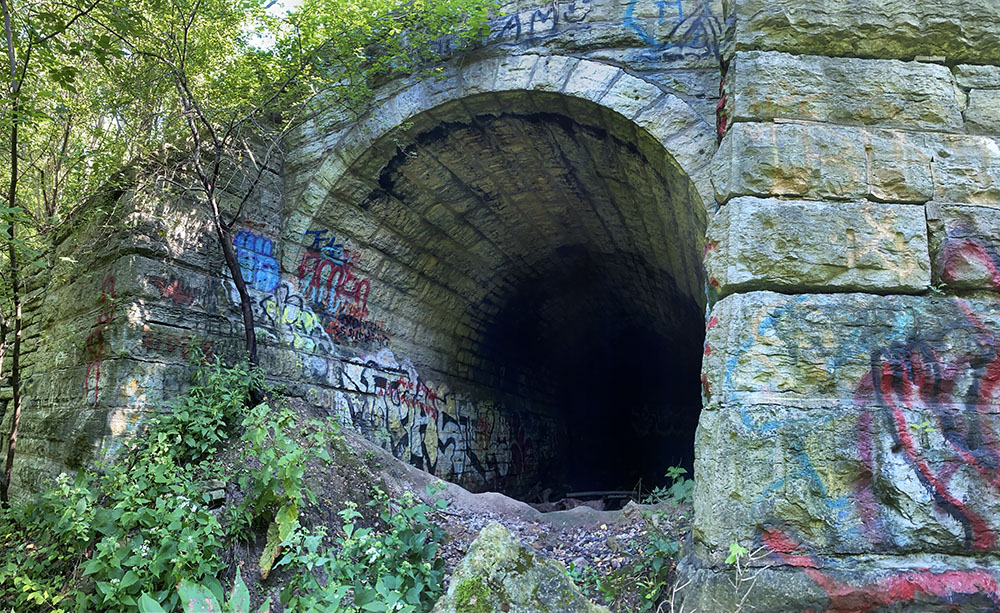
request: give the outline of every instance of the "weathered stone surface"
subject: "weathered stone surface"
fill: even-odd
[[[777,531],[798,550],[817,556],[893,553],[984,554],[1000,551],[1000,497],[993,467],[1000,458],[1000,415],[995,400],[1000,391],[995,373],[1000,366],[1000,301],[854,294],[788,296],[765,291],[725,297],[711,312],[704,363],[707,406],[701,416],[697,445],[714,452],[696,457],[696,474],[712,476],[695,482],[695,540],[701,555],[718,565],[731,541],[748,542]]]
[[[930,235],[930,247],[934,284],[945,284],[948,289],[977,289],[1000,290],[1000,212],[997,208],[928,203],[927,208],[927,218]]]
[[[918,56],[944,56],[948,61],[984,64],[1000,64],[1000,6],[993,0],[953,0],[946,2],[935,0],[732,0],[728,7],[728,18],[735,20],[734,42],[736,50],[764,49],[792,53],[908,60]]]
[[[675,611],[734,611],[746,609],[748,604],[758,611],[778,612],[791,611],[827,611],[833,613],[861,611],[901,611],[925,613],[987,613],[1000,607],[1000,594],[997,590],[1000,569],[993,561],[972,559],[962,556],[928,556],[912,559],[894,556],[854,556],[843,558],[818,556],[777,530],[766,539],[775,549],[765,548],[756,564],[738,576],[734,567],[712,567],[691,555],[683,561],[678,570],[686,589],[678,591]]]
[[[858,395],[863,382],[871,373],[873,359],[896,359],[901,351],[915,343],[934,350],[936,362],[956,365],[969,358],[976,367],[941,372],[951,378],[949,397],[956,402],[975,402],[978,388],[974,386],[988,360],[998,349],[992,344],[992,335],[1000,331],[1000,302],[986,299],[966,300],[927,296],[879,296],[868,294],[816,294],[788,295],[769,292],[753,292],[728,296],[713,307],[706,337],[706,355],[703,361],[708,408],[776,404],[799,407],[868,406],[881,403],[869,393]]]
[[[776,52],[749,51],[736,53],[726,75],[726,88],[729,116],[734,121],[746,120],[797,119],[846,124],[860,124],[923,129],[962,130],[963,120],[952,74],[946,67],[925,63],[793,55]]]
[[[933,199],[943,202],[978,204],[1000,207],[1000,144],[996,139],[982,136],[938,135],[927,135],[927,145],[933,157],[932,168],[935,185]]]
[[[509,611],[513,613],[593,613],[608,612],[606,608],[595,605],[587,600],[569,578],[561,563],[538,556],[519,543],[504,526],[494,523],[485,527],[470,547],[469,552],[456,568],[451,578],[447,594],[441,597],[433,609],[434,613],[487,613],[495,611]]]
[[[741,197],[729,201],[714,217],[709,228],[705,264],[710,282],[722,297],[736,291],[764,289],[792,291],[822,290],[892,292],[921,292],[930,282],[926,225],[922,206],[864,202],[840,203],[793,201]]]
[[[948,202],[1000,206],[1000,144],[994,137],[930,132],[906,132],[869,128],[793,123],[737,123],[727,132],[713,161],[713,179],[717,199],[722,202],[739,195],[766,195],[837,199],[855,199],[867,196],[874,200],[918,203],[934,200]]]
[[[722,202],[739,195],[772,195],[843,199],[857,199],[867,195],[865,153],[863,144],[857,134],[845,129],[817,125],[754,123],[736,123],[727,133],[713,162],[713,179],[717,199]]]
[[[924,146],[921,136],[910,133],[884,130],[872,130],[863,135],[859,134],[858,138],[864,138],[868,155],[868,194],[871,199],[887,202],[907,202],[922,203],[934,197],[934,176],[931,170],[931,164],[934,154]]]
[[[973,89],[977,88],[986,89],[1000,89],[1000,66],[980,65],[972,65],[965,64],[955,66],[952,70],[957,83],[961,87],[968,89]]]
[[[976,89],[969,92],[969,102],[965,114],[968,130],[973,133],[988,134],[1000,134],[1000,90],[982,90]]]

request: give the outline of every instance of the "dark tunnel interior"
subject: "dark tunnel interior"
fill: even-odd
[[[583,248],[561,248],[553,255],[551,267],[541,278],[521,279],[505,299],[483,346],[491,360],[503,365],[503,389],[518,389],[554,413],[561,429],[558,453],[552,466],[541,469],[543,478],[536,488],[560,493],[637,490],[664,484],[666,468],[678,465],[693,471],[694,435],[701,407],[700,371],[704,329],[700,306],[679,292],[667,291],[662,294],[633,295],[631,288],[618,282],[624,269],[631,275],[667,275],[652,269],[640,258],[620,255],[595,257]],[[658,308],[669,312],[671,327],[649,318]]]
[[[386,142],[387,159],[376,148],[356,172],[376,177],[375,183],[341,188],[348,201],[363,193],[359,210],[394,228],[392,234],[419,236],[411,243],[385,239],[382,247],[401,262],[415,260],[412,283],[398,282],[419,325],[433,333],[412,339],[411,350],[424,353],[423,363],[451,376],[489,404],[512,414],[541,415],[556,440],[533,441],[534,468],[510,473],[526,477],[471,485],[530,499],[530,492],[548,489],[555,493],[648,490],[665,482],[666,469],[677,464],[692,472],[694,439],[701,403],[700,374],[704,335],[704,278],[701,262],[706,212],[691,182],[657,142],[625,118],[578,101],[572,111],[560,97],[495,99],[483,96],[426,117],[405,148]]]

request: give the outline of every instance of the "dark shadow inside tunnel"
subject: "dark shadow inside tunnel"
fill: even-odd
[[[701,407],[699,375],[704,334],[703,317],[698,303],[676,291],[672,283],[665,284],[664,291],[635,296],[628,283],[621,283],[621,274],[670,280],[638,257],[619,254],[597,257],[582,248],[562,248],[552,255],[552,265],[540,278],[522,279],[513,290],[503,296],[501,307],[482,345],[487,359],[503,365],[501,387],[532,398],[552,411],[560,428],[560,438],[551,466],[543,467],[533,492],[551,489],[553,496],[577,492],[643,490],[664,484],[667,467],[682,466],[691,474],[694,456],[694,435]],[[671,329],[649,320],[649,312],[659,309],[670,311]]]
[[[658,140],[624,117],[588,101],[546,93],[516,92],[505,95],[472,96],[417,117],[401,139],[383,138],[338,184],[335,198],[318,219],[328,227],[357,228],[363,238],[345,232],[345,240],[375,247],[383,262],[379,273],[390,290],[379,307],[396,333],[392,345],[435,381],[445,380],[472,401],[455,408],[449,424],[438,424],[436,448],[427,430],[399,434],[401,440],[418,441],[418,466],[440,471],[431,459],[462,448],[462,464],[448,463],[456,481],[473,490],[495,490],[531,500],[531,493],[551,488],[554,495],[583,491],[648,489],[662,483],[670,465],[692,469],[694,437],[700,409],[700,374],[704,332],[705,282],[701,261],[707,213],[693,184]],[[443,428],[453,426],[464,433],[460,445],[442,447]]]

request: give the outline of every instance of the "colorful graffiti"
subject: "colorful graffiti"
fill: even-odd
[[[1000,302],[984,299],[847,296],[790,296],[759,294],[718,303],[754,305],[742,311],[716,310],[729,334],[710,329],[705,360],[724,363],[722,380],[713,377],[712,402],[733,402],[737,428],[749,461],[765,458],[775,467],[773,480],[751,485],[753,506],[747,508],[752,524],[762,527],[762,539],[782,564],[799,567],[829,596],[829,611],[866,611],[913,602],[959,603],[988,596],[992,607],[1000,600],[995,569],[949,570],[949,562],[927,563],[930,567],[859,574],[843,566],[842,555],[990,555],[1000,549],[1000,412],[1000,351],[996,342],[1000,323]],[[733,325],[744,331],[742,340],[731,345]],[[739,324],[725,320],[739,312]]]
[[[540,466],[553,458],[555,421],[535,414],[506,411],[486,401],[476,401],[422,378],[407,360],[398,360],[387,346],[391,336],[383,321],[373,321],[369,304],[371,282],[356,272],[363,254],[324,228],[305,232],[306,251],[292,275],[275,280],[270,276],[275,242],[259,232],[238,231],[243,273],[247,275],[259,334],[274,343],[262,344],[261,362],[272,377],[307,382],[303,393],[308,404],[324,409],[403,460],[443,478],[478,489],[516,486],[536,477]],[[193,338],[150,331],[143,339],[143,346],[166,354],[183,353]],[[165,301],[197,302],[200,291],[181,280],[150,279],[159,289]],[[360,345],[370,351],[353,357],[344,351]],[[227,294],[233,307],[240,299],[231,283]]]
[[[553,458],[555,424],[552,419],[530,413],[502,411],[491,403],[471,400],[425,382],[410,363],[398,361],[387,348],[375,355],[363,356],[357,361],[344,361],[343,390],[332,399],[338,412],[346,422],[376,440],[382,435],[388,436],[383,445],[396,456],[435,475],[474,488],[508,488],[526,485],[538,476],[538,468]]]
[[[276,287],[280,279],[280,268],[274,256],[273,241],[268,238],[245,229],[237,231],[233,238],[233,242],[243,278],[247,285],[260,291],[269,292]]]
[[[940,510],[963,526],[966,546],[971,550],[988,551],[997,547],[997,537],[990,523],[956,487],[967,488],[968,468],[978,477],[979,487],[1000,495],[1000,438],[997,431],[996,403],[1000,392],[1000,354],[993,348],[986,354],[966,354],[948,360],[930,343],[914,338],[872,354],[872,369],[859,386],[858,397],[864,400],[873,399],[879,408],[863,412],[858,421],[858,450],[866,471],[860,483],[857,501],[867,532],[874,537],[884,523],[881,517],[888,501],[881,499],[872,480],[880,471],[874,420],[884,420],[883,428],[891,433],[890,446],[904,454],[908,471],[919,483]],[[960,299],[955,303],[967,319],[967,325],[977,330],[980,346],[996,348],[994,335]],[[964,373],[975,373],[976,377],[962,385]]]
[[[100,306],[100,310],[95,327],[86,338],[84,344],[84,352],[86,363],[84,382],[84,394],[88,404],[97,405],[99,401],[101,369],[108,344],[108,340],[106,334],[113,318],[115,293],[115,280],[113,274],[108,274],[102,282],[98,299]]]
[[[335,235],[324,229],[307,231],[304,236],[312,240],[296,271],[299,284],[298,290],[307,298],[314,309],[324,316],[323,327],[327,334],[337,342],[344,344],[385,346],[389,342],[390,334],[383,321],[369,320],[368,299],[371,286],[370,281],[355,274],[354,267],[360,263],[361,253],[344,243],[338,243]]]

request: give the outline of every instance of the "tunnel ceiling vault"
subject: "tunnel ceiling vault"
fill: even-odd
[[[379,281],[370,299],[416,364],[447,378],[539,398],[554,372],[566,368],[567,354],[551,347],[570,348],[578,338],[594,338],[595,331],[642,330],[686,355],[700,355],[704,290],[701,255],[704,242],[705,210],[691,181],[653,137],[625,118],[595,104],[558,95],[520,93],[476,95],[421,114],[408,124],[405,138],[394,132],[372,145],[336,183],[314,218],[316,227],[340,228],[343,240],[365,253],[360,270]]]

